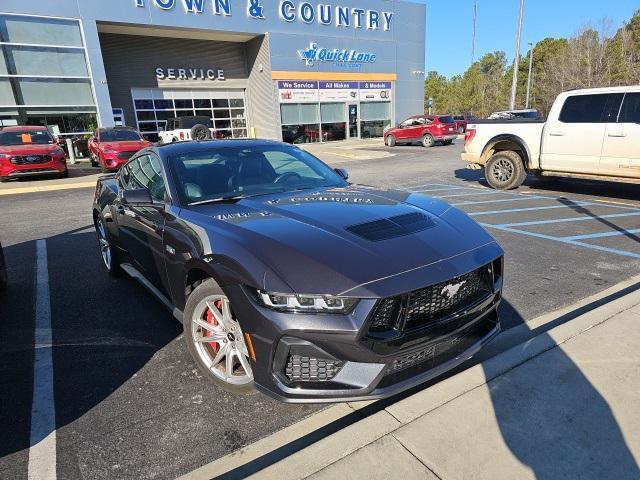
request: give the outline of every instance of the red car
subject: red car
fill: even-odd
[[[457,128],[459,134],[464,134],[466,131],[468,123],[471,123],[477,120],[477,117],[470,115],[454,115],[453,118],[456,124]]]
[[[421,142],[423,146],[428,147],[433,146],[438,141],[446,145],[451,144],[457,137],[457,127],[452,116],[437,116],[417,115],[409,118],[397,126],[386,131],[384,135],[385,144],[390,147],[394,146],[401,143],[408,143]]]
[[[68,176],[65,153],[56,143],[54,138],[45,126],[11,126],[0,129],[0,181],[5,182],[13,179],[44,175],[56,175],[62,177]]]
[[[97,129],[93,137],[89,140],[88,147],[93,166],[100,166],[104,173],[116,171],[132,157],[136,153],[142,149],[152,145],[152,143],[144,139],[138,131],[132,128],[126,127],[115,127],[113,128],[103,128]]]

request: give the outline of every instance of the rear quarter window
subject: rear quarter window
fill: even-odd
[[[560,121],[566,123],[601,123],[609,95],[605,94],[594,94],[592,95],[583,95],[569,96],[566,100],[562,108],[559,118]]]
[[[442,116],[438,117],[440,122],[443,123],[455,123],[455,121],[453,117],[451,116]]]

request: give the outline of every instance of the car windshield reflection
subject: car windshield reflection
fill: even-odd
[[[343,187],[348,184],[336,172],[309,153],[294,147],[285,145],[261,145],[254,147],[217,147],[210,150],[190,152],[171,158],[170,163],[178,179],[177,186],[183,202],[190,205],[239,200],[246,198],[284,192],[292,192],[320,188]]]

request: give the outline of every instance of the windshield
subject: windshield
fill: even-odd
[[[251,197],[273,193],[329,187],[342,187],[348,184],[329,167],[310,154],[293,146],[283,145],[260,145],[258,146],[219,147],[204,151],[188,152],[170,159],[170,164],[176,178],[176,183],[183,203],[192,204],[225,199]]]
[[[138,132],[131,130],[104,130],[100,132],[100,142],[136,141],[141,141],[142,139]]]
[[[26,130],[22,131],[10,131],[0,132],[0,145],[10,146],[27,145],[36,144],[40,145],[49,144],[53,144],[54,140],[49,131],[45,130],[31,131]]]

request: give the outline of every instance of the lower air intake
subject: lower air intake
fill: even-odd
[[[324,359],[298,355],[290,355],[286,366],[285,373],[286,377],[292,382],[324,382],[332,380],[342,368],[345,363],[337,360]]]

